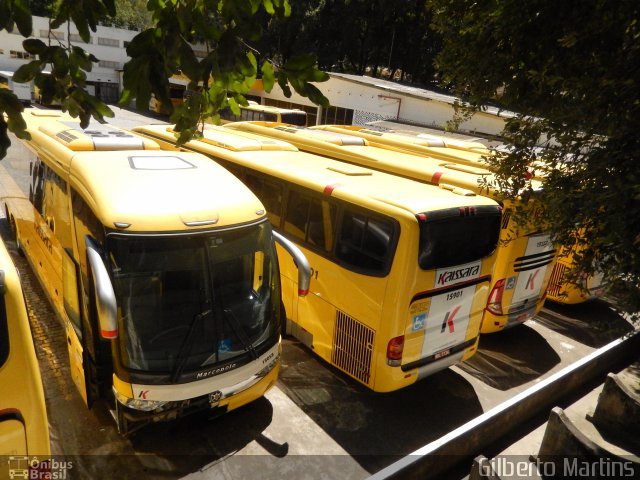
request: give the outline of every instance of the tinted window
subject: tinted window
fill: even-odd
[[[9,352],[9,340],[7,320],[7,313],[5,301],[4,272],[0,269],[0,367],[6,362]]]
[[[306,113],[302,112],[291,112],[287,113],[281,113],[281,122],[299,126],[306,126]]]
[[[393,233],[395,228],[390,220],[373,218],[364,214],[352,212],[346,210],[342,217],[338,242],[336,248],[336,254],[337,258],[359,270],[369,273],[384,274],[390,262],[395,242]]]
[[[279,227],[281,218],[282,204],[282,187],[272,182],[266,181],[262,178],[248,173],[244,179],[244,182],[251,191],[257,196],[264,206],[267,211],[269,219],[274,227]]]
[[[420,238],[418,262],[422,270],[447,267],[468,263],[482,258],[492,253],[496,248],[499,234],[500,222],[500,214],[497,208],[490,207],[485,209],[475,208],[475,215],[462,215],[459,208],[427,213],[427,220],[420,222]]]
[[[330,251],[333,243],[333,233],[336,207],[323,199],[309,196],[293,190],[289,195],[285,217],[285,221],[284,228],[285,232],[312,245],[314,245],[326,251]]]

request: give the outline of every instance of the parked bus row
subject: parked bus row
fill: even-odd
[[[289,143],[222,127],[208,126],[201,140],[193,140],[178,149],[203,153],[242,179],[264,203],[273,227],[299,246],[308,258],[312,269],[309,296],[297,302],[285,288],[283,292],[290,332],[322,358],[375,391],[391,391],[411,384],[423,377],[468,358],[476,351],[483,311],[487,300],[498,235],[500,208],[494,201],[481,196],[462,194],[411,180],[300,151]],[[158,142],[165,149],[176,150],[174,131],[166,125],[137,126],[134,131]],[[289,276],[290,266],[281,260],[283,280]],[[475,235],[475,243],[466,241]]]
[[[369,145],[396,149],[400,151],[407,152],[423,157],[429,157],[445,161],[449,161],[473,167],[489,168],[484,158],[491,154],[491,150],[478,142],[453,139],[442,136],[430,134],[418,134],[414,135],[389,132],[381,132],[354,125],[330,125],[313,127],[342,134],[353,135],[366,139]],[[547,298],[555,302],[567,304],[577,304],[601,296],[607,287],[604,276],[601,272],[592,276],[583,275],[579,286],[565,279],[565,272],[572,268],[576,250],[563,248],[558,252],[547,290]],[[544,180],[543,168],[531,172],[536,183]]]
[[[260,122],[229,123],[225,127],[206,125],[202,138],[178,147],[171,125],[142,125],[130,133],[105,124],[82,131],[78,121],[60,112],[27,110],[24,115],[32,139],[25,143],[33,153],[29,198],[6,198],[6,214],[16,238],[65,327],[73,380],[88,406],[101,397],[109,402],[120,432],[128,433],[152,421],[167,420],[203,409],[224,413],[260,397],[274,384],[278,373],[282,327],[330,364],[374,391],[385,392],[400,389],[470,357],[477,351],[479,335],[522,323],[541,308],[556,254],[547,233],[514,223],[508,212],[514,205],[501,205],[477,183],[493,173],[479,166],[423,158],[395,149],[378,147],[355,135]]]
[[[484,196],[500,201],[499,193],[486,184],[494,175],[485,168],[427,157],[422,158],[402,151],[371,145],[366,139],[350,134],[318,129],[297,128],[270,123],[241,122],[227,125],[232,129],[276,138],[289,142],[301,150],[323,156],[338,159],[346,163],[385,172],[462,194]],[[531,318],[542,309],[556,251],[547,232],[540,231],[533,224],[517,225],[511,217],[517,201],[502,201],[504,209],[500,226],[500,234],[496,260],[490,285],[490,292],[482,325],[482,333],[492,333],[525,321]],[[472,233],[464,240],[472,245],[475,241]]]

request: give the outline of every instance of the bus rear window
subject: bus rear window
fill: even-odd
[[[420,267],[425,270],[448,267],[468,263],[491,254],[497,246],[500,224],[500,213],[498,207],[477,207],[469,213],[469,209],[463,210],[456,208],[426,213],[426,220],[420,221],[420,232],[418,262]]]

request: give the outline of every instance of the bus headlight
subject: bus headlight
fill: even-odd
[[[141,399],[129,398],[121,394],[114,389],[114,393],[117,401],[121,404],[129,408],[142,411],[151,411],[162,408],[171,402],[166,401],[148,400]]]

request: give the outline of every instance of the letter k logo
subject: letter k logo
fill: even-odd
[[[454,333],[455,329],[454,322],[454,318],[456,314],[457,314],[461,307],[457,306],[453,311],[449,312],[446,313],[441,329],[441,333],[444,333],[446,325],[447,326],[448,324],[449,329],[449,333]]]
[[[525,290],[532,289],[530,290],[534,290],[535,284],[535,279],[538,274],[540,271],[541,270],[536,270],[535,273],[531,274],[530,275],[528,280],[526,284]]]

